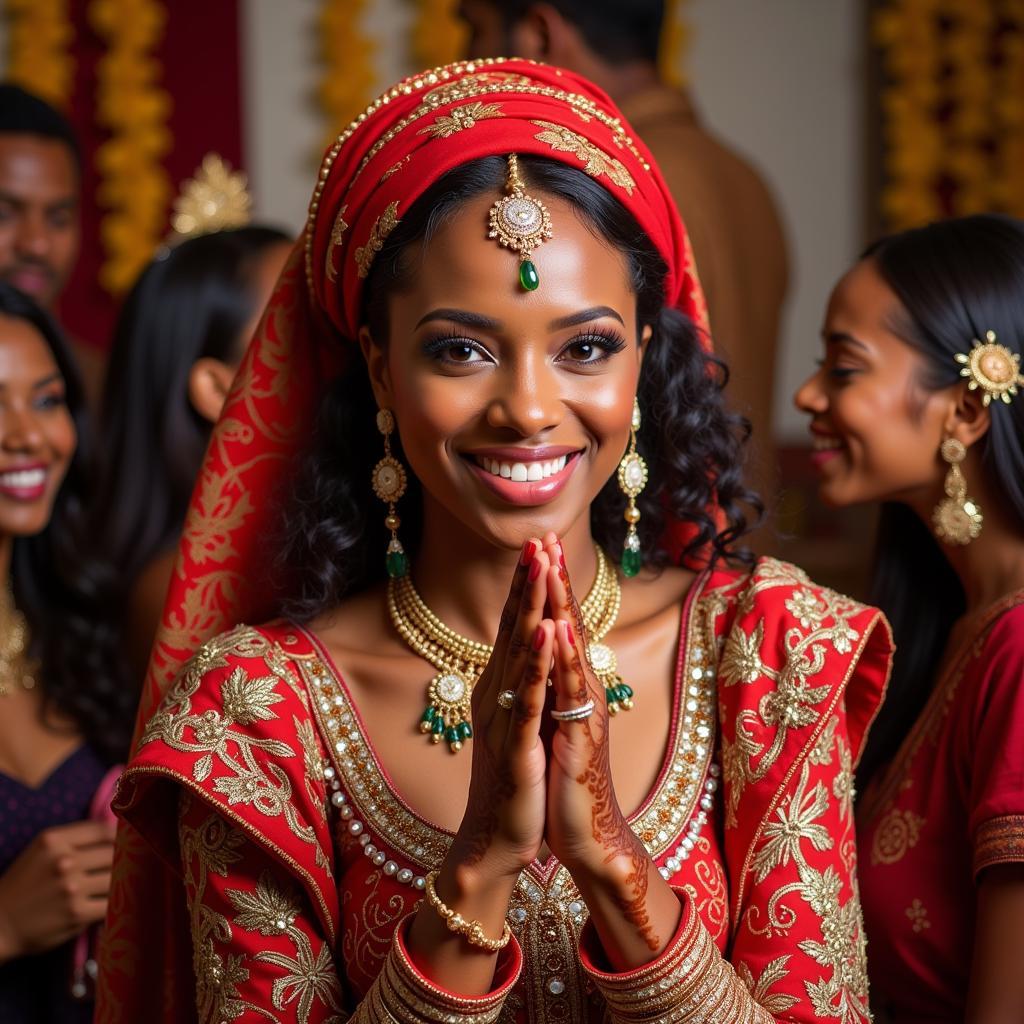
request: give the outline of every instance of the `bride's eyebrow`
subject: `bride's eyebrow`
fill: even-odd
[[[623,318],[613,308],[606,306],[596,306],[551,321],[548,326],[551,331],[560,330],[605,317],[610,317],[618,321],[621,325],[625,326]]]
[[[468,327],[472,327],[482,330],[499,330],[502,326],[500,321],[494,319],[481,314],[455,308],[439,308],[429,312],[420,319],[416,325],[417,329],[427,323],[439,320],[454,322]]]

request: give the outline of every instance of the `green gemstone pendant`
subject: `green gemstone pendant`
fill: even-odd
[[[403,548],[397,538],[393,538],[389,543],[386,555],[386,570],[390,578],[394,579],[406,576],[408,571],[408,560]]]
[[[519,280],[521,285],[524,290],[531,291],[536,290],[539,285],[539,276],[536,268],[531,260],[525,260],[520,263],[519,272]]]

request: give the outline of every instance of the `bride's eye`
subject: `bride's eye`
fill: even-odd
[[[569,341],[558,356],[558,360],[583,365],[594,365],[604,362],[611,356],[625,348],[626,342],[621,336],[614,332],[591,329]]]

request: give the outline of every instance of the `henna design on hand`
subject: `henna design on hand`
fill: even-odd
[[[473,813],[467,808],[467,818],[471,817],[479,824],[472,835],[460,837],[465,847],[463,863],[471,867],[479,863],[487,852],[498,829],[500,807],[515,795],[516,785],[510,765],[505,760],[495,756],[485,742],[474,746],[474,753],[482,769],[478,772],[474,763],[474,778],[481,778],[480,791],[483,799],[476,799],[471,789],[470,802]]]

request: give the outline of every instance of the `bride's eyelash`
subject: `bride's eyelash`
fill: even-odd
[[[563,352],[575,345],[590,343],[604,351],[605,355],[599,359],[589,360],[590,363],[600,362],[609,357],[623,350],[627,344],[626,340],[612,328],[604,327],[592,327],[571,338],[563,348]]]
[[[425,339],[422,344],[422,353],[429,358],[440,358],[447,352],[456,347],[466,347],[486,355],[485,349],[474,339],[467,337],[459,331],[451,330]]]

